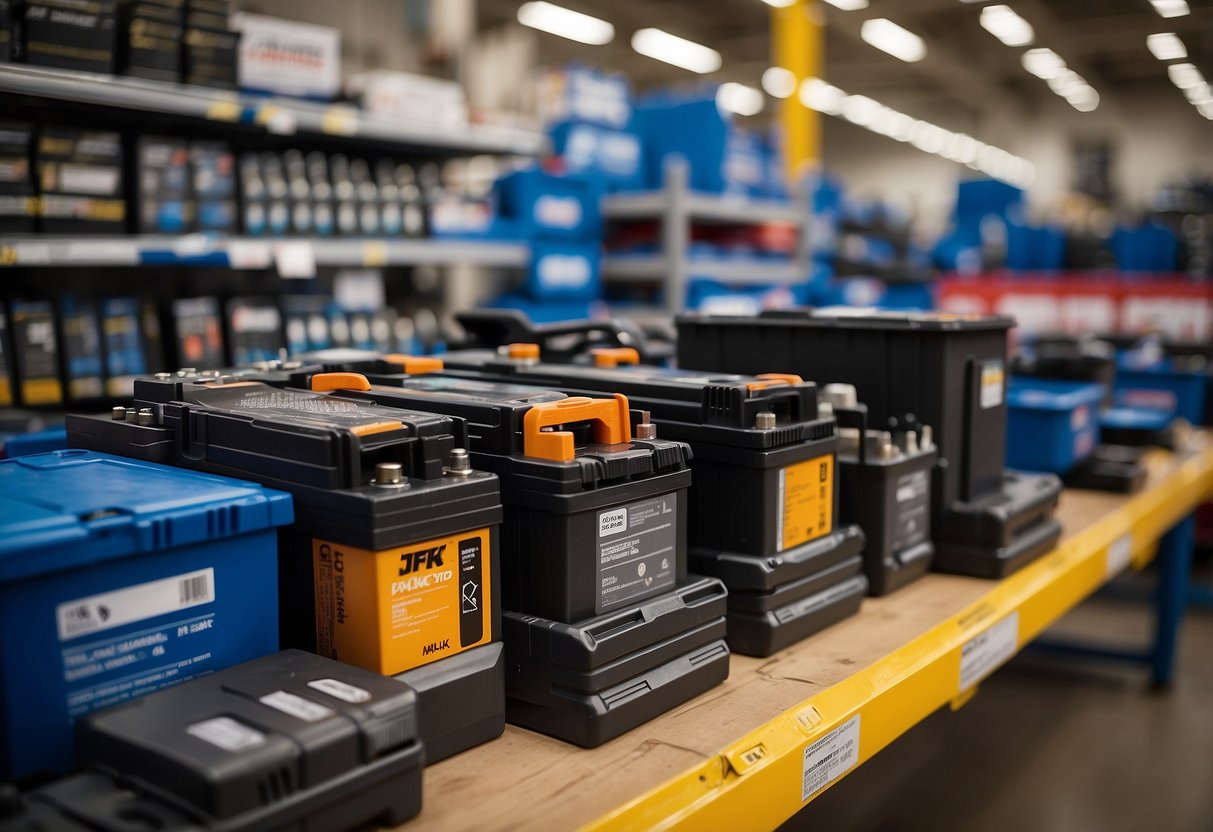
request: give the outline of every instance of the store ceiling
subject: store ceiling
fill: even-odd
[[[1006,47],[978,24],[981,3],[956,0],[870,0],[869,9],[845,12],[819,2],[827,25],[825,79],[847,91],[866,94],[879,100],[960,105],[972,111],[1029,112],[1053,95],[1044,82],[1024,71],[1019,59],[1025,48]],[[1145,36],[1157,32],[1176,32],[1184,42],[1191,62],[1213,79],[1213,0],[1188,0],[1191,14],[1164,20],[1146,0],[1005,0],[1036,29],[1034,46],[1050,47],[1109,101],[1125,89],[1182,95],[1167,79],[1166,66],[1147,51]],[[769,7],[759,0],[557,0],[560,4],[610,21],[616,28],[615,41],[603,47],[588,46],[540,33],[540,58],[544,63],[571,61],[626,71],[638,88],[692,81],[702,77],[636,54],[628,45],[632,31],[652,25],[714,48],[723,55],[723,69],[709,78],[756,85],[769,62]],[[920,63],[904,63],[862,42],[859,30],[864,19],[886,17],[923,37],[928,53]],[[486,28],[516,21],[517,0],[479,0],[481,26]]]

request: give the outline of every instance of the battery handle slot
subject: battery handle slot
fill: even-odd
[[[607,445],[625,444],[631,441],[631,431],[628,398],[621,394],[614,394],[612,399],[594,399],[586,397],[570,397],[558,401],[534,405],[524,415],[524,455],[559,462],[572,461],[575,457],[575,438],[571,431],[550,429],[582,422],[592,423],[595,443]]]

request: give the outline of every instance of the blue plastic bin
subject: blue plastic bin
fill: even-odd
[[[1167,358],[1157,365],[1135,369],[1126,367],[1124,362],[1119,362],[1114,389],[1114,404],[1123,407],[1153,409],[1187,420],[1193,424],[1200,424],[1204,417],[1204,405],[1208,384],[1208,377],[1203,369],[1181,369],[1176,366],[1175,360]]]
[[[0,778],[69,770],[73,765],[73,721],[79,716],[278,650],[277,559],[276,527],[293,521],[290,495],[243,482],[79,449],[0,460],[0,751]]]
[[[1063,474],[1092,453],[1098,441],[1100,422],[1100,408],[1105,388],[1099,384],[1012,376],[1007,392],[1007,466],[1013,469]]]
[[[645,173],[643,147],[640,136],[633,131],[607,128],[591,124],[565,121],[552,126],[548,131],[554,154],[562,159],[567,171],[576,174],[584,173],[601,176],[605,180],[607,191],[638,191],[645,187]]]
[[[12,458],[64,449],[68,447],[66,429],[63,425],[34,432],[14,435],[6,438],[3,443],[3,457]]]
[[[585,243],[543,242],[532,244],[532,255],[524,288],[526,294],[536,300],[587,300],[600,297],[602,293],[601,266],[601,246],[599,242]]]
[[[563,240],[600,240],[602,233],[601,201],[605,188],[601,178],[588,175],[553,175],[535,165],[509,173],[497,180],[495,187],[500,215],[517,223],[523,236],[532,239]]]
[[[655,96],[646,97],[646,103],[636,109],[636,128],[644,142],[649,187],[656,189],[664,186],[666,165],[676,157],[684,158],[689,168],[688,186],[691,190],[709,193],[726,193],[758,197],[767,196],[767,155],[761,139],[755,135],[739,129],[720,111],[714,97],[688,101],[672,96]]]

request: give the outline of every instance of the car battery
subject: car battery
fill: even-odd
[[[100,307],[102,336],[105,360],[105,392],[109,398],[120,398],[131,395],[135,377],[159,370],[156,362],[160,353],[159,321],[153,304],[134,298],[110,298],[102,300]]]
[[[498,482],[493,474],[451,467],[466,456],[467,425],[459,418],[394,408],[304,391],[281,389],[253,380],[265,371],[253,369],[242,375],[170,373],[135,381],[134,409],[97,416],[68,416],[69,441],[75,446],[114,452],[249,479],[292,493],[299,520],[279,535],[283,645],[306,649],[406,681],[418,691],[429,760],[434,761],[498,736],[504,727],[503,667],[501,662],[497,528],[502,519]]]
[[[138,185],[138,206],[137,229],[141,234],[182,234],[193,229],[195,207],[190,191],[188,144],[184,139],[143,136],[137,141],[136,158]]]
[[[1012,376],[1007,390],[1008,428],[1007,464],[1014,469],[1065,474],[1092,454],[1098,441],[1100,404],[1105,395],[1105,388],[1099,384],[1027,377]]]
[[[15,402],[14,393],[16,387],[12,360],[13,356],[12,348],[8,340],[9,332],[9,310],[0,304],[0,415],[6,409],[14,407]]]
[[[843,522],[857,523],[865,532],[864,571],[869,583],[869,595],[886,595],[928,572],[934,558],[934,545],[931,540],[931,476],[938,454],[929,424],[896,434],[869,427],[867,407],[859,402],[853,385],[829,384],[822,389],[821,413],[832,415],[838,423],[839,441],[837,476],[840,495],[840,516]]]
[[[82,715],[278,650],[277,548],[274,529],[292,521],[291,497],[247,482],[75,449],[0,460],[0,648],[3,755],[0,761],[3,776],[20,777],[43,771],[66,771],[73,767],[72,723]]]
[[[402,359],[400,375],[383,375],[384,384],[374,385],[357,372],[315,372],[315,363],[300,370],[291,383],[382,406],[421,409],[468,419],[473,464],[501,477],[505,517],[502,527],[502,603],[511,624],[506,642],[507,719],[573,743],[595,746],[722,682],[728,674],[728,647],[719,637],[698,644],[684,631],[672,634],[656,612],[675,604],[688,586],[701,586],[711,618],[723,617],[727,593],[721,581],[687,575],[686,527],[689,448],[685,443],[654,437],[632,439],[632,413],[623,394],[609,398],[568,397],[554,391],[424,374],[441,366],[437,359]],[[536,672],[531,657],[536,636],[556,629],[577,634],[574,640],[589,645],[605,641],[627,620],[636,627],[626,640],[622,635],[581,662],[587,676],[574,696],[562,682],[560,662],[539,660],[545,672]]]
[[[177,361],[178,365],[208,370],[222,367],[224,352],[222,317],[219,299],[212,297],[177,298],[172,301],[171,312]]]
[[[32,172],[31,155],[33,135],[33,126],[25,122],[0,120],[0,231],[7,233],[29,233],[34,231],[38,205]],[[0,24],[0,60],[6,60],[4,36],[3,26]]]
[[[371,823],[399,824],[416,815],[421,809],[424,748],[418,733],[418,709],[415,691],[395,680],[300,651],[283,651],[90,716],[79,723],[79,745],[88,770],[35,790],[6,804],[1,832],[33,832],[37,830],[207,830],[214,832],[261,829],[352,829]]]
[[[640,366],[638,352],[631,348],[594,348],[595,367],[536,361],[539,345],[515,343],[496,352],[480,350],[452,351],[441,356],[447,373],[552,388],[574,396],[622,392],[634,407],[645,410],[662,436],[688,443],[693,453],[692,468],[694,483],[688,499],[688,541],[691,570],[723,578],[730,591],[730,605],[739,604],[742,593],[770,593],[780,586],[830,570],[837,582],[847,582],[851,590],[826,612],[808,617],[777,609],[771,620],[778,623],[766,639],[747,638],[746,645],[765,644],[763,655],[800,640],[827,625],[856,612],[866,589],[860,575],[864,536],[859,527],[838,523],[838,498],[835,486],[835,454],[838,444],[833,417],[819,418],[816,385],[791,375],[742,376]],[[840,572],[834,568],[843,561],[849,568]]]
[[[117,4],[111,0],[26,0],[22,6],[23,55],[26,62],[37,65],[108,74],[113,70],[116,40]]]
[[[62,375],[68,400],[74,404],[95,401],[104,397],[104,381],[100,326],[96,302],[69,295],[60,299],[58,321],[60,326],[59,341],[61,345]]]
[[[38,139],[35,170],[40,202],[39,231],[46,233],[66,234],[89,233],[123,233],[126,229],[126,204],[123,179],[123,149],[120,133],[49,126],[41,129]]]
[[[276,359],[285,345],[280,311],[275,301],[269,298],[232,298],[226,303],[227,342],[234,364],[239,365]]]
[[[1060,535],[1060,525],[1053,517],[1062,485],[1054,475],[1031,475],[1005,470],[1006,413],[1005,392],[1007,333],[1014,323],[1010,317],[887,312],[790,310],[764,312],[753,318],[690,314],[677,317],[679,365],[736,372],[783,371],[854,385],[872,418],[896,433],[931,425],[940,454],[932,474],[932,521],[937,570],[983,577],[1002,577],[1051,549]]]
[[[8,305],[13,339],[18,398],[22,406],[33,407],[59,405],[63,400],[63,389],[59,368],[59,348],[56,330],[54,304],[49,301],[30,301],[14,300]]]
[[[119,59],[122,74],[155,80],[175,83],[181,79],[181,43],[184,31],[183,22],[184,0],[156,0],[150,3],[143,0],[132,0],[120,8]]]

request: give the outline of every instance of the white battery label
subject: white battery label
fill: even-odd
[[[999,406],[1003,403],[1005,378],[1004,365],[1000,360],[984,364],[981,369],[980,386],[980,405],[983,410]]]
[[[802,783],[802,802],[806,801],[856,765],[859,757],[860,716],[858,714],[820,739],[805,747],[803,754]]]
[[[317,722],[334,714],[333,710],[325,706],[284,690],[278,690],[260,697],[259,701],[263,704],[294,717],[307,722]]]
[[[963,645],[961,655],[959,689],[963,692],[987,676],[1013,656],[1018,648],[1018,611],[1015,611]]]
[[[676,555],[679,505],[677,492],[598,512],[596,520],[599,588],[598,613],[605,612],[673,588],[676,580]]]
[[[213,603],[216,597],[213,567],[203,569],[58,604],[56,610],[59,640],[63,641],[85,635],[99,632],[186,609]]]
[[[237,752],[265,744],[266,738],[261,732],[230,717],[223,716],[209,719],[187,726],[186,731],[189,734],[227,751]]]
[[[308,687],[348,703],[355,704],[365,702],[371,698],[371,694],[366,690],[333,678],[325,678],[308,682]]]

